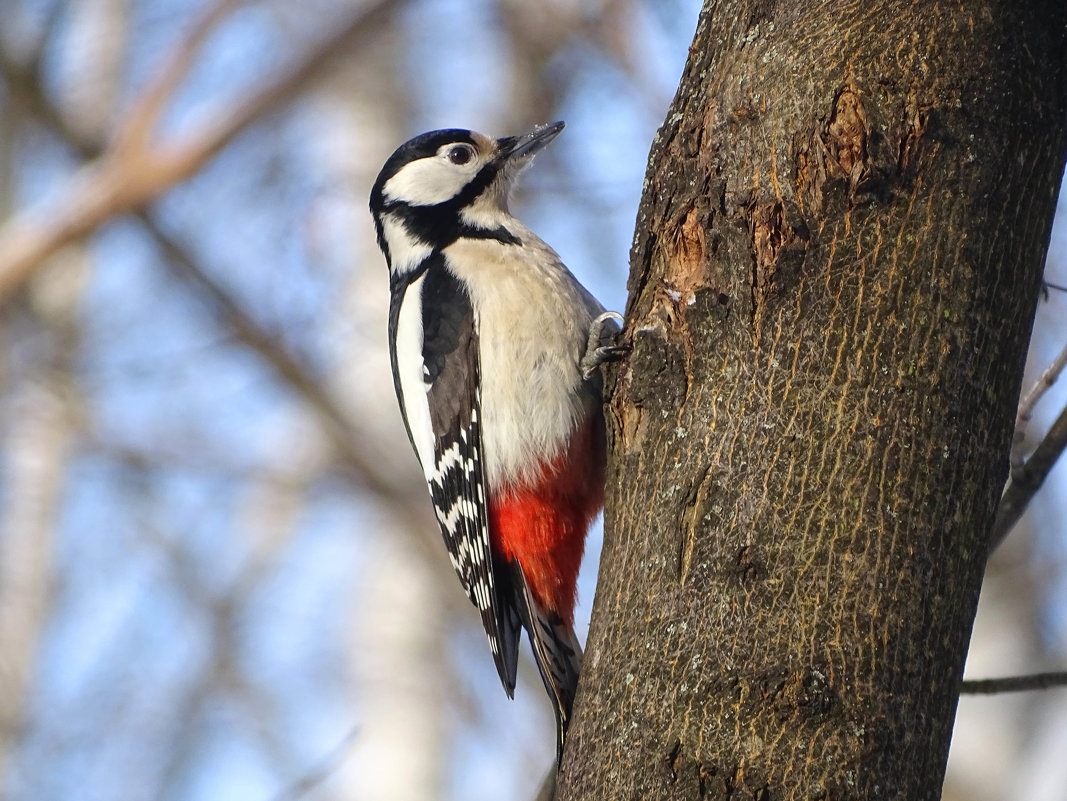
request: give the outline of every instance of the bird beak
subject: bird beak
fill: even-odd
[[[528,133],[523,135],[503,138],[497,140],[498,151],[497,156],[498,161],[516,162],[525,160],[538,152],[551,142],[564,128],[564,121],[538,126]]]

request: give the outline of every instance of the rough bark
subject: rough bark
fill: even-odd
[[[888,0],[851,3],[708,0],[672,110],[654,143],[632,257],[626,334],[634,349],[617,370],[609,403],[611,447],[605,545],[586,658],[557,797],[561,799],[938,799],[962,670],[986,556],[985,541],[1006,473],[1013,414],[1065,152],[1065,7],[1062,0],[958,3]]]

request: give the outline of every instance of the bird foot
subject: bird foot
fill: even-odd
[[[630,350],[629,345],[616,343],[615,339],[621,331],[621,325],[624,321],[622,315],[613,311],[607,311],[596,317],[590,325],[585,353],[580,362],[580,367],[584,378],[589,379],[598,367],[606,363],[618,360]],[[605,337],[609,338],[610,344],[604,344]],[[609,321],[613,322],[611,326],[607,325]]]

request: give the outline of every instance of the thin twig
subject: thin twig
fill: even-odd
[[[961,687],[960,694],[977,695],[987,695],[1004,693],[1047,689],[1067,686],[1067,671],[1034,674],[1030,675],[980,680],[963,680]]]
[[[275,796],[271,801],[296,801],[307,794],[336,771],[347,757],[359,734],[360,728],[358,724],[353,726],[331,751],[324,755],[318,764],[309,769],[303,776]]]
[[[990,551],[996,548],[1004,539],[1021,517],[1030,501],[1040,488],[1054,465],[1067,446],[1067,407],[1060,414],[1044,438],[1020,470],[1014,472],[1000,500],[990,537]]]
[[[1045,280],[1043,280],[1042,285],[1047,300],[1048,289],[1051,289],[1067,293],[1067,286]]]
[[[1037,403],[1040,399],[1056,381],[1067,365],[1067,347],[1066,345],[1022,399],[1018,409],[1010,459],[1013,480],[1024,465],[1023,444],[1025,440],[1026,428],[1032,417],[1033,411]]]
[[[1022,446],[1026,436],[1026,430],[1038,401],[1056,381],[1067,365],[1067,347],[1065,347],[1044,371],[1038,380],[1023,397],[1018,408],[1010,455],[1010,479],[1000,500],[990,536],[990,552],[997,548],[1020,518],[1028,505],[1067,446],[1067,407],[1060,415],[1049,431],[1028,459],[1024,459]]]

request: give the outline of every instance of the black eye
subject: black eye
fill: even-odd
[[[460,165],[467,164],[473,157],[473,149],[466,145],[458,145],[450,149],[448,155],[449,159],[453,164]]]

